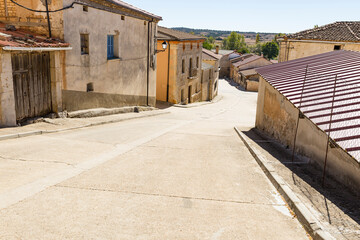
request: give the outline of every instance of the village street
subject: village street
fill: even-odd
[[[57,133],[3,141],[0,144],[0,239],[203,239],[285,239],[308,239],[305,231],[296,218],[291,215],[282,199],[251,155],[234,130],[234,126],[241,126],[245,129],[254,127],[257,94],[238,90],[224,80],[220,80],[219,95],[223,98],[215,103],[189,108],[172,107],[165,110],[171,113],[158,116]]]

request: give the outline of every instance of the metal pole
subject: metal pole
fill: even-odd
[[[336,74],[334,85],[333,98],[331,110],[330,116],[329,131],[327,141],[326,151],[324,165],[322,180],[322,185],[324,188],[325,183],[326,171],[327,162],[328,158],[328,153],[330,138],[332,124],[333,112],[336,89],[337,80],[337,76]]]
[[[297,122],[295,134],[294,139],[293,145],[292,158],[292,162],[294,162],[295,152],[297,136],[299,126],[300,116],[302,114],[301,112],[301,108],[300,110],[302,102],[302,101],[304,90],[306,79],[308,72],[308,64],[306,67],[306,70],[303,84],[302,89],[300,100],[299,110]]]
[[[45,0],[46,8],[46,12],[48,20],[48,26],[49,34],[49,38],[52,38],[51,26],[50,17],[48,5],[48,0]]]

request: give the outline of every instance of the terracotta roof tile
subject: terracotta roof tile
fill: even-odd
[[[215,59],[219,60],[224,56],[215,53],[211,51],[204,48],[202,49],[203,55],[203,59],[209,59],[207,60]]]
[[[360,42],[360,21],[355,21],[351,22],[337,22],[323,26],[303,31],[293,34],[287,35],[288,39],[309,40],[320,40],[329,41]]]
[[[27,47],[31,48],[42,47],[42,48],[47,47],[66,47],[70,46],[70,44],[58,39],[50,39],[44,36],[40,36],[35,33],[30,32],[21,30],[11,31],[6,30],[5,25],[4,23],[0,23],[0,47],[4,47],[8,46],[15,47]]]
[[[178,41],[197,40],[205,40],[206,38],[199,36],[183,32],[167,28],[159,26],[158,29],[158,39],[161,40],[174,40]]]

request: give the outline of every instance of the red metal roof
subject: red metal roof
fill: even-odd
[[[22,47],[35,48],[39,47],[44,48],[49,47],[58,47],[56,48],[62,47],[66,47],[70,46],[70,44],[58,39],[50,39],[45,36],[41,36],[35,33],[29,32],[30,31],[16,30],[14,31],[6,30],[5,25],[4,23],[0,23],[0,47]]]
[[[340,146],[347,151],[360,162],[360,52],[346,51],[335,51],[327,53],[266,66],[256,69],[259,74],[298,108],[312,121],[321,129],[330,135],[331,138]]]

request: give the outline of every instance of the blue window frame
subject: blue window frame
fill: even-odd
[[[113,59],[114,57],[114,35],[108,35],[107,38],[107,58],[109,59]]]

